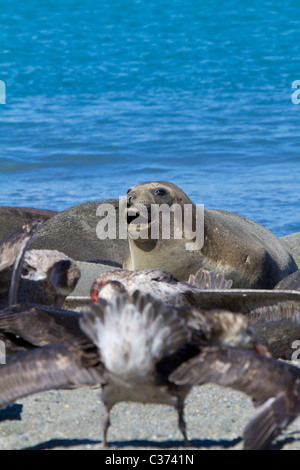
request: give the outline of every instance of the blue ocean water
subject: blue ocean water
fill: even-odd
[[[238,213],[263,224],[279,236],[300,230],[299,204],[300,174],[300,107],[292,103],[292,83],[300,78],[300,3],[295,0],[278,1],[190,0],[65,0],[61,2],[29,0],[25,2],[0,2],[0,79],[6,84],[6,104],[0,104],[0,205],[27,206],[61,210],[84,201],[120,197],[131,185],[151,180],[171,181],[181,187],[194,202]]]

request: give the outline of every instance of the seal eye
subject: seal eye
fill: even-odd
[[[167,192],[165,189],[161,188],[157,189],[156,189],[154,194],[157,196],[164,196],[168,193]]]

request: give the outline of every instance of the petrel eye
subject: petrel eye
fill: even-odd
[[[155,195],[158,196],[165,196],[167,193],[168,192],[164,189],[162,188],[158,188],[160,189],[155,190]]]
[[[132,189],[130,189],[132,188],[128,189],[127,194],[130,192],[131,192]]]

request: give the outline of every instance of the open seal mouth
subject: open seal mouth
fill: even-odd
[[[148,239],[153,221],[151,217],[151,210],[144,206],[142,207],[136,207],[129,205],[127,207],[126,219],[127,221],[127,226],[129,233],[139,233],[141,238],[146,238]]]

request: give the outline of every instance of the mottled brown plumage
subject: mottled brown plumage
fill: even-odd
[[[72,291],[75,287],[80,277],[80,271],[75,261],[65,255],[54,250],[32,250],[26,251],[29,242],[34,234],[38,229],[43,221],[35,220],[30,223],[25,225],[6,239],[0,243],[0,306],[4,307],[18,302],[27,302],[38,303],[46,305],[61,306],[64,300]]]
[[[5,342],[7,355],[13,354],[24,350],[65,341],[76,340],[86,337],[80,328],[79,323],[81,316],[78,312],[69,311],[47,306],[30,304],[17,304],[6,308],[0,311],[0,339]]]
[[[18,301],[36,303],[60,307],[66,298],[75,288],[80,276],[80,271],[75,261],[66,255],[55,250],[29,250],[25,255],[18,295]]]
[[[299,368],[277,360],[264,357],[253,352],[222,345],[218,347],[214,346],[203,349],[200,354],[182,364],[170,375],[169,379],[178,385],[201,385],[207,383],[213,383],[232,388],[245,393],[253,399],[258,407],[252,419],[245,429],[244,438],[244,449],[267,449],[273,441],[287,425],[291,423],[300,414],[300,372]]]
[[[8,404],[13,403],[21,397],[51,389],[67,388],[85,385],[98,385],[102,383],[102,377],[103,367],[100,363],[97,349],[88,341],[70,341],[33,349],[13,355],[8,357],[5,365],[0,366],[0,407],[5,408]]]
[[[220,275],[217,276],[213,273],[199,271],[195,277],[191,279],[194,284],[178,282],[170,273],[156,269],[151,270],[131,271],[125,270],[109,271],[102,274],[93,284],[91,288],[91,297],[95,302],[98,297],[103,297],[102,288],[108,280],[115,280],[121,282],[130,296],[137,289],[145,294],[149,293],[155,298],[173,306],[191,306],[201,309],[212,309],[217,308],[246,314],[252,324],[262,321],[275,321],[286,319],[298,322],[300,317],[300,292],[292,291],[241,289],[229,289],[227,281]],[[110,297],[105,298],[113,299],[113,292]]]
[[[90,311],[85,313],[80,321],[80,325],[89,342],[79,340],[45,346],[10,357],[0,376],[0,406],[4,407],[18,398],[47,389],[84,385],[102,385],[101,397],[106,409],[106,417],[104,427],[104,444],[106,440],[111,408],[120,401],[135,401],[143,403],[159,403],[171,405],[177,409],[179,427],[187,444],[187,438],[184,417],[184,401],[191,385],[178,386],[169,380],[169,375],[180,365],[211,344],[233,344],[239,347],[254,349],[258,346],[244,316],[227,312],[198,312],[194,309],[189,316],[183,311],[168,307],[161,302],[153,300],[150,296],[145,296],[135,293],[130,301],[123,295],[119,295],[115,301],[109,303],[102,298]]]

